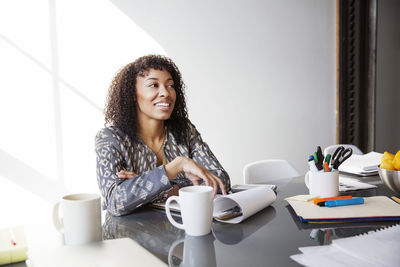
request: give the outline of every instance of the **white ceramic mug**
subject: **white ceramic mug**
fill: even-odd
[[[174,242],[171,246],[168,255],[168,260],[169,266],[176,266],[173,262],[172,257],[174,254],[176,248],[183,242],[183,260],[179,266],[186,267],[191,267],[202,266],[213,267],[217,266],[216,261],[216,256],[215,252],[214,243],[215,238],[211,234],[203,236],[194,236],[186,235],[185,238]],[[181,251],[176,251],[182,256]]]
[[[323,172],[318,172],[308,171],[305,176],[305,183],[309,190],[310,195],[314,195],[322,198],[331,197],[335,197],[339,195],[339,171]]]
[[[190,186],[179,189],[179,196],[172,196],[168,198],[165,206],[168,219],[175,227],[185,230],[186,234],[193,236],[199,236],[206,235],[211,232],[211,228],[213,209],[213,188],[209,186]],[[181,212],[182,224],[175,221],[172,217],[170,211],[170,203],[173,201],[178,202]]]
[[[67,245],[76,245],[91,242],[102,241],[101,215],[100,196],[96,194],[73,194],[64,196],[61,200],[54,205],[53,212],[53,221],[57,230],[64,234],[64,243]],[[59,215],[60,203],[63,216],[61,220]]]

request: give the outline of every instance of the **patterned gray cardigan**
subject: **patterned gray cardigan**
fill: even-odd
[[[191,181],[186,178],[183,173],[178,174],[170,183],[163,165],[156,167],[157,161],[155,153],[141,140],[133,141],[118,128],[113,126],[104,128],[97,133],[95,140],[95,148],[97,156],[97,177],[98,183],[103,199],[103,208],[108,210],[112,215],[119,216],[129,214],[142,205],[147,204],[162,198],[165,192],[169,191],[172,187],[171,183],[176,184],[181,187],[192,185]],[[171,161],[178,156],[184,156],[192,159],[207,169],[222,180],[228,193],[230,189],[230,180],[228,175],[201,137],[194,125],[190,124],[190,134],[188,134],[187,142],[183,145],[178,145],[173,135],[167,128],[163,149],[164,158],[167,163]],[[116,173],[121,170],[126,170],[135,172],[139,175],[130,179],[119,179]]]

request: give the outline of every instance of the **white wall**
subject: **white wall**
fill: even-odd
[[[72,0],[68,1],[28,0],[5,0],[0,2],[0,112],[2,127],[0,133],[0,210],[19,223],[25,223],[25,216],[34,218],[41,206],[43,214],[51,213],[51,204],[65,192],[98,192],[95,169],[94,134],[104,125],[102,110],[108,86],[113,76],[120,67],[140,56],[149,53],[167,54],[174,59],[181,70],[187,85],[189,115],[230,175],[234,184],[242,182],[242,168],[248,162],[270,158],[281,158],[290,160],[302,174],[306,171],[306,158],[319,145],[326,146],[335,141],[335,0],[205,1],[163,0],[143,1]],[[31,211],[32,216],[15,212],[19,210]],[[12,205],[5,205],[10,199],[14,200]],[[2,221],[6,226],[9,221]]]
[[[29,0],[0,0],[0,116],[1,120],[0,143],[0,209],[5,215],[8,207],[10,211],[27,210],[34,210],[43,204],[39,200],[52,203],[66,192],[98,192],[95,167],[94,136],[104,123],[103,106],[111,79],[120,67],[140,56],[149,53],[165,53],[161,46],[108,0],[71,0],[67,1]],[[14,200],[12,205],[5,205],[10,199]],[[19,212],[16,217],[25,215]]]
[[[246,163],[261,159],[280,158],[290,160],[302,174],[306,171],[306,158],[320,145],[324,147],[335,142],[335,94],[336,90],[335,63],[335,0],[322,0],[218,1],[186,1],[182,0],[166,1],[145,1],[113,0],[112,2],[155,39],[176,62],[188,87],[187,93],[189,113],[190,117],[230,175],[234,183],[240,183],[242,179],[242,168]]]

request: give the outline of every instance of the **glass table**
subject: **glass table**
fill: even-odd
[[[304,176],[293,179],[285,185],[279,186],[277,190],[277,199],[273,204],[239,224],[228,224],[213,222],[211,234],[201,237],[195,237],[185,236],[184,231],[176,228],[169,223],[164,211],[144,207],[129,215],[121,217],[113,217],[107,213],[103,227],[103,239],[110,239],[128,237],[133,239],[163,261],[171,266],[299,266],[293,261],[288,256],[299,253],[298,247],[330,244],[333,239],[361,234],[381,227],[395,224],[400,222],[362,222],[327,224],[313,224],[301,223],[292,209],[284,199],[287,197],[307,193],[308,191],[304,184]],[[358,196],[393,195],[391,191],[380,182],[379,175],[365,178],[358,178],[376,184],[378,188],[344,193],[348,195]]]

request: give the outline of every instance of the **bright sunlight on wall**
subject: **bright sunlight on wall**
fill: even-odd
[[[151,53],[165,54],[164,50],[149,36],[110,2],[105,0],[81,1],[54,1],[50,0],[22,1],[0,1],[0,110],[2,127],[0,133],[0,200],[13,198],[13,192],[27,191],[50,203],[66,192],[98,192],[95,167],[94,136],[104,123],[104,119],[102,111],[108,87],[112,78],[120,67],[140,56]],[[29,198],[27,193],[23,198]],[[30,200],[24,199],[25,204]]]

